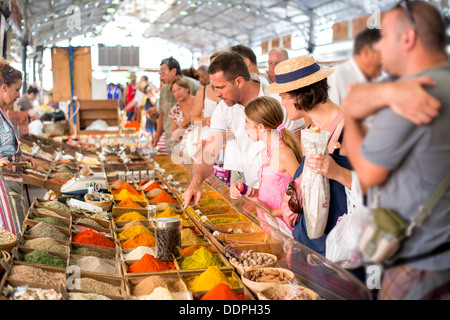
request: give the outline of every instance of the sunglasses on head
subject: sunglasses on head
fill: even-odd
[[[407,0],[402,0],[397,3],[396,8],[400,8],[404,10],[413,26],[414,30],[416,30],[417,32],[416,22],[408,5],[409,1]]]
[[[14,69],[13,67],[9,67],[11,68],[8,70],[8,73],[7,71],[5,75],[4,73],[4,77],[8,76]]]
[[[288,202],[288,206],[291,211],[295,213],[300,213],[301,208],[299,199],[298,194],[295,188],[294,181],[291,181],[286,189],[286,195],[290,197],[289,201]]]

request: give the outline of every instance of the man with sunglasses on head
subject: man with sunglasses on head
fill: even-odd
[[[178,61],[172,57],[165,59],[163,59],[160,65],[160,77],[164,84],[160,92],[159,106],[158,111],[159,115],[156,121],[156,131],[152,139],[151,144],[154,148],[156,146],[163,133],[165,134],[165,144],[170,153],[171,145],[172,119],[168,116],[171,109],[175,106],[177,102],[170,88],[170,83],[181,76],[186,79],[189,85],[191,94],[195,96],[196,92],[201,86],[198,81],[192,78],[182,75],[180,65]]]
[[[351,88],[342,106],[345,117],[346,134],[343,142],[348,151],[348,156],[363,186],[369,187],[368,198],[369,208],[375,205],[395,211],[409,225],[422,207],[430,198],[449,172],[450,146],[450,93],[447,86],[450,81],[450,69],[446,52],[445,33],[446,27],[440,13],[432,4],[422,1],[401,1],[384,16],[381,27],[382,38],[379,43],[384,71],[400,80],[373,85],[356,85]],[[413,228],[411,234],[404,239],[400,249],[385,265],[378,299],[448,299],[450,295],[450,252],[449,248],[450,230],[450,191],[448,188],[423,222]],[[374,113],[372,125],[367,134],[362,126],[364,119]]]

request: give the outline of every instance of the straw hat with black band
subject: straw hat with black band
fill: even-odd
[[[308,86],[326,78],[335,71],[332,67],[319,66],[312,55],[305,55],[280,62],[275,68],[275,81],[264,90],[269,93],[283,93],[292,91],[304,87]]]

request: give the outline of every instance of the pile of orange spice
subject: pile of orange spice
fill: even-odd
[[[142,258],[134,263],[128,267],[128,271],[131,273],[147,272],[162,271],[171,270],[175,270],[175,266],[174,262],[168,261],[170,262],[165,262],[161,261],[150,254],[145,254]]]
[[[119,207],[138,208],[144,208],[141,205],[129,198],[128,198],[119,202],[116,206]]]
[[[114,190],[113,189],[113,194],[119,194],[122,190],[126,190],[130,193],[135,195],[139,195],[142,193],[133,188],[133,186],[128,183],[124,183],[118,187]]]
[[[207,292],[200,300],[246,300],[246,299],[245,295],[239,295],[228,286],[227,284],[223,283],[219,283],[214,287]]]
[[[134,249],[140,246],[155,247],[156,244],[155,239],[153,236],[148,235],[140,233],[135,235],[122,243],[121,246],[124,249]]]
[[[178,201],[177,201],[170,196],[166,191],[162,190],[160,194],[157,196],[151,199],[150,202],[159,203],[178,203]]]
[[[161,187],[159,183],[155,181],[155,182],[152,183],[143,190],[146,192],[147,192],[157,188],[161,189]]]

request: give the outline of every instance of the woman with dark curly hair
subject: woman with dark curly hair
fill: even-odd
[[[293,195],[288,204],[284,198],[283,215],[294,229],[292,233],[296,240],[317,252],[325,256],[327,235],[333,229],[339,217],[348,212],[347,207],[347,198],[345,188],[351,189],[352,181],[351,166],[346,154],[346,150],[342,146],[344,130],[343,116],[339,107],[329,99],[327,78],[334,70],[328,67],[320,67],[316,62],[313,56],[309,55],[285,60],[275,67],[276,82],[267,87],[266,91],[270,93],[279,93],[282,99],[282,104],[286,109],[288,115],[291,120],[307,117],[312,121],[310,128],[319,128],[330,133],[327,146],[329,154],[312,154],[302,161],[293,178],[294,182],[287,188],[287,192]],[[305,165],[310,168],[313,172],[329,179],[330,193],[328,216],[323,236],[311,240],[308,235],[305,216],[301,203],[301,192],[299,187]],[[305,154],[302,143],[302,153]]]
[[[20,97],[20,91],[22,87],[22,72],[13,68],[5,59],[0,59],[0,168],[0,228],[5,229],[15,234],[19,233],[25,216],[23,200],[22,196],[23,192],[22,167],[14,164],[23,160],[32,162],[34,169],[36,165],[32,158],[22,156],[19,144],[18,132],[18,128],[9,118],[7,114],[16,100]]]

